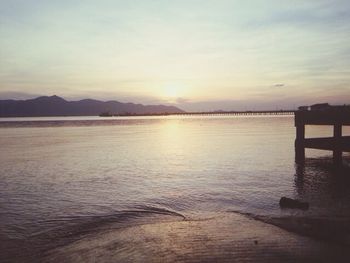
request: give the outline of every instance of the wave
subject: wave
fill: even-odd
[[[140,205],[132,209],[117,211],[113,214],[101,215],[89,215],[62,217],[54,219],[40,221],[39,224],[56,225],[56,227],[53,227],[46,231],[35,232],[30,236],[33,237],[45,236],[51,238],[55,236],[55,238],[59,237],[64,238],[76,237],[96,231],[106,230],[127,227],[142,224],[146,224],[163,221],[178,220],[179,216],[182,220],[186,220],[186,217],[180,213],[163,208],[150,206]]]
[[[8,248],[4,247],[4,250],[9,250],[1,253],[4,257],[5,263],[7,259],[12,262],[23,262],[24,259],[30,262],[35,262],[40,256],[45,255],[47,251],[72,243],[85,237],[94,234],[146,224],[151,224],[163,222],[183,221],[187,218],[180,213],[163,208],[150,206],[141,205],[136,206],[132,209],[116,211],[112,214],[102,215],[65,216],[53,219],[43,219],[35,223],[40,226],[37,231],[32,233],[23,239],[15,241],[4,237],[0,238],[4,243],[15,242],[14,245],[8,245]],[[20,245],[21,251],[16,250]]]

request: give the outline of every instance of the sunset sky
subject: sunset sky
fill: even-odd
[[[350,1],[296,0],[247,0],[243,1],[227,0],[141,0],[137,1],[99,0],[61,0],[57,1],[37,0],[0,0],[0,98],[29,98],[38,95],[58,95],[68,99],[94,98],[104,100],[114,100],[142,103],[171,103],[189,110],[291,108],[307,103],[325,102],[336,103],[350,103]]]

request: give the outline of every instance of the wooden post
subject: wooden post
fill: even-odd
[[[341,164],[342,162],[342,154],[341,145],[342,129],[342,125],[340,124],[336,124],[335,123],[333,132],[335,143],[333,153],[333,159],[335,164]]]
[[[295,159],[298,164],[304,163],[305,159],[305,148],[304,144],[305,134],[305,127],[304,123],[298,122],[300,123],[296,123],[296,131],[295,150]]]

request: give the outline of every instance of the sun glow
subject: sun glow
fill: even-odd
[[[164,85],[163,90],[163,94],[164,98],[168,100],[173,102],[177,99],[183,97],[185,92],[186,88],[184,85],[176,83],[170,83],[172,84],[168,84]]]
[[[170,86],[166,86],[165,89],[165,96],[170,98],[174,98],[178,96],[178,91],[177,87],[173,85],[168,85]]]

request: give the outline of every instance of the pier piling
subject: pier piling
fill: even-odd
[[[350,136],[342,136],[342,126],[350,125],[350,106],[331,106],[327,104],[319,104],[311,106],[311,111],[308,107],[302,106],[299,110],[295,112],[295,125],[296,129],[295,150],[295,157],[296,163],[301,164],[305,161],[305,148],[308,148],[333,151],[333,160],[335,165],[342,165],[342,152],[350,152]],[[333,126],[333,137],[319,138],[305,138],[305,125],[329,125]]]

